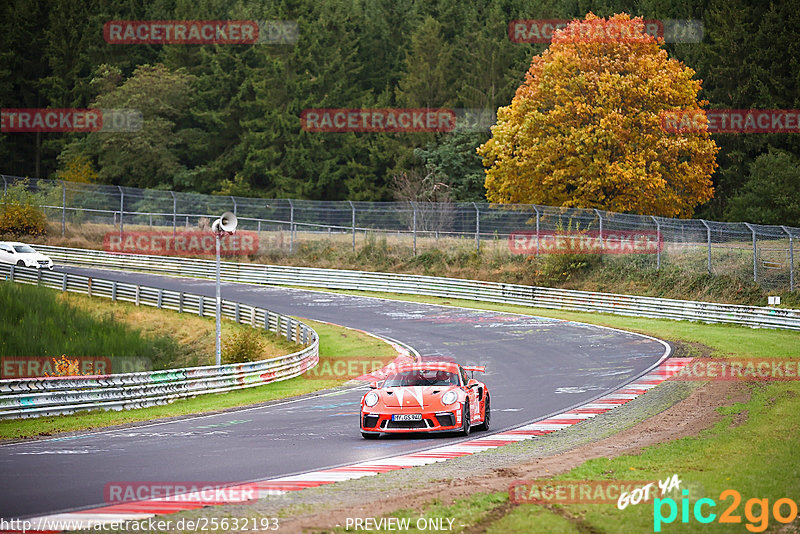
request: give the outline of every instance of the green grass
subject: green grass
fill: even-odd
[[[736,489],[743,499],[736,512],[743,522],[738,525],[700,524],[691,517],[687,525],[680,524],[681,516],[672,524],[664,525],[662,532],[747,532],[745,525],[759,522],[746,519],[744,505],[751,498],[769,498],[770,508],[776,499],[787,497],[798,501],[800,492],[800,382],[749,383],[751,395],[748,401],[718,408],[723,420],[700,434],[645,448],[641,454],[591,460],[557,478],[578,480],[621,479],[646,480],[663,479],[676,473],[690,492],[690,505],[703,496],[719,503],[714,511],[718,516],[732,501],[719,499],[724,489]],[[376,296],[529,314],[581,321],[640,332],[668,340],[708,346],[713,357],[764,358],[800,358],[800,332],[748,328],[730,325],[710,325],[688,322],[615,316],[604,314],[556,311],[427,297],[410,297],[371,293]],[[482,525],[488,533],[567,532],[593,532],[626,533],[653,532],[653,502],[618,510],[614,504],[583,504],[553,505],[551,510],[538,505],[526,504],[510,507],[502,516]],[[465,508],[478,507],[493,495],[477,494],[459,504]],[[428,515],[442,511],[434,505],[423,511]],[[770,518],[769,527],[773,530],[782,525]]]
[[[215,362],[215,325],[213,319],[161,309],[98,297],[91,297],[30,285],[0,283],[0,357],[15,356],[37,356],[47,363],[62,355],[69,357],[89,357],[86,361],[91,364],[93,357],[101,357],[103,362],[111,365],[111,373],[128,372],[211,365]],[[252,359],[264,359],[298,351],[297,345],[274,333],[229,321],[222,321],[223,363],[230,363],[228,343],[248,334],[258,349],[247,355]]]
[[[135,356],[161,362],[170,354],[182,351],[179,343],[166,335],[145,336],[141,331],[116,320],[112,316],[98,317],[63,297],[61,293],[50,289],[13,283],[0,283],[0,356],[59,356],[63,354],[84,356],[127,357]]]
[[[338,386],[346,382],[347,378],[324,380],[301,376],[292,379],[247,389],[220,394],[201,395],[195,398],[176,401],[167,405],[118,412],[112,411],[95,411],[63,416],[57,416],[23,420],[10,420],[0,421],[0,440],[51,435],[60,432],[77,431],[186,415],[212,412],[296,396]],[[317,331],[320,337],[320,363],[356,356],[387,362],[396,356],[394,349],[389,345],[371,336],[336,326],[303,320]]]

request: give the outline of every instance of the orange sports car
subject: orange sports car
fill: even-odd
[[[364,395],[361,402],[361,434],[366,439],[378,438],[381,433],[458,432],[468,436],[472,427],[488,430],[490,422],[490,395],[486,385],[468,376],[468,372],[485,372],[485,367],[464,367],[451,362],[423,362],[401,365],[391,370],[384,380],[370,384],[371,390]]]

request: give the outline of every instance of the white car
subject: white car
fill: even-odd
[[[26,244],[18,242],[0,242],[0,262],[23,267],[46,268],[53,270],[53,262],[49,257],[36,251],[30,246]]]

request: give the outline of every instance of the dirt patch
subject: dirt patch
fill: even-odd
[[[749,400],[750,392],[745,384],[738,382],[710,382],[697,389],[685,399],[662,412],[630,428],[614,435],[563,453],[532,459],[513,468],[489,469],[482,473],[467,478],[435,481],[420,489],[399,491],[388,488],[369,502],[363,502],[356,506],[346,505],[281,521],[281,532],[325,532],[339,525],[344,525],[347,517],[379,517],[401,509],[422,510],[434,499],[445,505],[474,494],[506,491],[514,480],[544,478],[564,473],[593,458],[611,458],[625,454],[637,454],[645,447],[697,434],[710,427],[722,418],[716,411],[717,407]],[[467,532],[478,532],[507,513],[512,507],[503,505],[489,512],[484,520],[470,528]]]

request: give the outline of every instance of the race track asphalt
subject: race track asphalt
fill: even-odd
[[[105,505],[105,485],[123,481],[166,482],[241,482],[265,479],[423,450],[464,439],[451,436],[396,438],[366,441],[360,435],[357,416],[363,388],[216,414],[109,431],[87,432],[68,437],[0,445],[0,518],[20,518]],[[222,296],[226,299],[259,306],[281,313],[361,329],[411,345],[424,359],[449,359],[465,365],[487,365],[483,378],[492,396],[492,432],[507,430],[587,402],[642,376],[664,356],[667,346],[662,342],[636,334],[562,320],[258,285],[223,284]],[[214,281],[61,266],[56,269],[79,274],[214,296]]]

